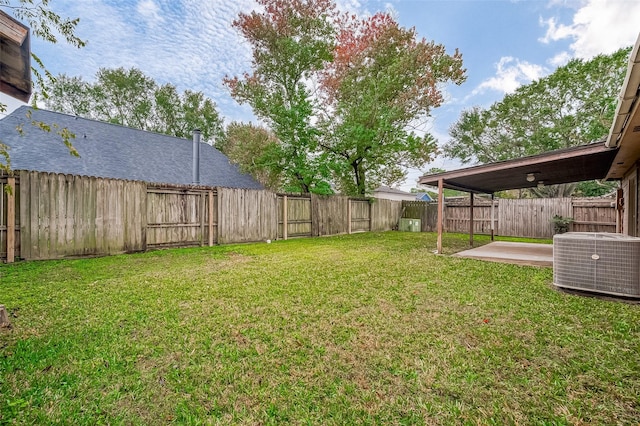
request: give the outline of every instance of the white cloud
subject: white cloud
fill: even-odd
[[[259,8],[255,0],[210,0],[204,1],[182,0],[139,0],[127,1],[97,0],[57,0],[54,6],[61,15],[80,18],[77,34],[88,42],[87,46],[79,50],[64,43],[53,45],[34,38],[32,50],[42,57],[46,65],[54,74],[63,73],[74,76],[81,76],[86,80],[92,80],[98,68],[137,67],[160,84],[169,83],[176,85],[179,91],[188,90],[201,91],[217,103],[222,115],[231,120],[254,120],[248,107],[238,105],[230,96],[222,81],[225,76],[238,76],[251,69],[251,49],[232,24],[240,12],[248,13]],[[339,10],[360,13],[363,7],[359,0],[338,0]]]
[[[502,57],[496,65],[496,75],[484,81],[472,91],[471,96],[483,93],[489,90],[501,92],[505,94],[514,92],[520,86],[540,78],[548,72],[544,67],[511,57]]]
[[[80,75],[87,80],[92,80],[98,68],[137,67],[160,84],[169,83],[176,85],[179,91],[188,89],[202,92],[217,102],[222,114],[237,119],[249,118],[246,108],[239,108],[222,85],[222,79],[227,75],[239,75],[250,70],[251,57],[249,47],[231,24],[240,11],[251,11],[257,6],[253,0],[209,0],[205,2],[196,2],[189,0],[143,0],[131,2],[113,2],[106,0],[62,0],[55,3],[64,16],[81,17],[77,32],[80,37],[88,41],[87,46],[79,50],[63,43],[53,45],[37,40],[33,50],[43,57],[49,69],[55,74],[64,72],[70,75]]]
[[[158,24],[164,22],[164,20],[160,13],[160,9],[156,3],[152,0],[139,0],[136,10],[149,24]]]
[[[543,43],[548,44],[553,41],[557,41],[571,36],[573,35],[573,29],[569,26],[561,24],[557,24],[556,19],[552,17],[547,20],[540,18],[539,22],[541,26],[547,26],[547,30],[544,37],[538,39]]]
[[[554,67],[559,67],[567,64],[568,62],[572,57],[570,53],[565,51],[562,51],[550,59],[549,58],[548,63]]]
[[[544,43],[567,39],[574,40],[570,46],[573,56],[588,59],[598,54],[609,54],[623,47],[632,45],[638,36],[640,19],[640,2],[636,1],[610,0],[583,0],[579,5],[573,17],[572,23],[567,25],[559,23],[553,18],[541,19],[541,25],[547,26],[546,35],[539,40]]]

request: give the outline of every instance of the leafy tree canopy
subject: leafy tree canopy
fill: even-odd
[[[586,144],[602,139],[608,134],[617,103],[617,96],[624,78],[630,47],[608,55],[599,55],[590,60],[574,59],[548,76],[521,87],[486,109],[478,107],[463,111],[459,119],[450,129],[451,140],[444,147],[445,155],[459,159],[464,163],[486,163],[533,155],[553,150]],[[601,194],[610,192],[617,184],[610,183],[594,183],[590,189],[585,185],[568,184],[525,190],[523,194],[535,197],[554,197],[569,196],[582,187],[581,193]]]
[[[462,67],[462,57],[457,51],[452,55],[447,54],[444,46],[418,38],[415,29],[402,28],[389,13],[379,13],[364,19],[344,14],[337,21],[338,33],[333,62],[327,64],[321,76],[324,106],[322,120],[325,130],[321,147],[333,158],[333,169],[340,187],[346,193],[364,195],[381,184],[392,185],[404,180],[406,167],[419,167],[430,161],[436,150],[436,140],[428,133],[420,135],[409,129],[443,102],[442,84],[449,82],[460,84],[465,80],[465,71]]]
[[[574,59],[548,76],[523,86],[486,109],[477,107],[464,111],[450,130],[451,141],[444,146],[445,155],[459,159],[464,163],[487,163],[532,155],[552,150],[586,144],[601,139],[608,134],[617,103],[617,96],[626,71],[626,62],[630,49],[626,48],[609,55],[599,55],[590,60]]]
[[[329,172],[323,159],[318,154],[318,132],[312,123],[315,112],[314,100],[308,82],[323,67],[324,63],[331,60],[335,34],[330,19],[336,6],[329,0],[257,0],[264,10],[247,14],[241,13],[233,25],[251,45],[253,57],[252,74],[246,74],[241,77],[226,77],[224,82],[237,102],[249,104],[256,115],[268,125],[279,141],[280,161],[270,163],[276,172],[282,170],[286,187],[303,192],[330,193],[331,189],[328,182]]]
[[[272,132],[263,127],[244,123],[232,122],[227,126],[225,138],[218,140],[215,145],[219,150],[229,157],[231,161],[237,164],[243,172],[250,174],[266,188],[276,192],[288,190],[284,187],[283,167],[279,165],[282,161],[278,140]]]
[[[277,138],[281,160],[269,163],[282,172],[286,186],[304,192],[331,192],[328,182],[333,182],[343,193],[364,195],[380,184],[392,185],[404,179],[406,167],[421,166],[431,159],[437,147],[432,135],[411,131],[412,127],[443,102],[441,89],[444,82],[464,82],[461,54],[447,55],[443,46],[418,38],[415,30],[402,28],[389,14],[380,13],[365,19],[336,13],[335,3],[331,0],[258,0],[265,10],[241,15],[233,24],[251,45],[253,54],[252,74],[224,79],[233,97],[239,102],[249,104],[257,115],[271,128]]]
[[[49,96],[45,101],[46,108],[83,117],[184,138],[190,138],[194,129],[200,129],[204,140],[210,143],[223,137],[224,132],[222,122],[215,103],[200,92],[186,90],[180,95],[175,86],[169,84],[159,85],[137,68],[126,69],[122,68],[112,69],[101,68],[97,73],[94,83],[86,82],[80,77],[70,77],[63,74],[57,77],[49,91]]]

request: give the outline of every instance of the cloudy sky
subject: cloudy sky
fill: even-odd
[[[383,10],[392,12],[403,26],[416,28],[420,36],[444,44],[451,53],[456,47],[461,51],[469,79],[461,86],[446,87],[448,103],[433,111],[429,129],[442,143],[448,139],[448,130],[462,110],[476,105],[487,106],[523,84],[544,76],[573,57],[589,58],[600,53],[609,53],[634,43],[640,30],[640,1],[634,0],[511,0],[338,0],[339,8],[364,15]],[[238,106],[222,85],[223,76],[239,75],[250,68],[250,50],[230,24],[240,11],[248,12],[257,6],[253,0],[51,0],[51,7],[61,15],[80,18],[77,34],[89,43],[80,50],[63,44],[51,45],[36,39],[32,41],[32,49],[54,74],[64,73],[91,81],[99,67],[137,67],[160,83],[173,83],[180,90],[189,89],[203,92],[215,101],[226,120],[254,120],[250,108]],[[439,158],[427,167],[458,168],[459,164],[454,161]],[[420,171],[412,171],[402,189],[414,187]]]

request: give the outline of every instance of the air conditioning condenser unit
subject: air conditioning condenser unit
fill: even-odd
[[[627,236],[622,234],[589,232],[570,232],[555,235],[553,241],[553,270],[554,284],[559,287],[630,297],[640,297],[640,238]]]

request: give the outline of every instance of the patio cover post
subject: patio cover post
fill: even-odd
[[[443,179],[438,179],[438,200],[437,207],[438,205],[437,216],[437,230],[438,234],[437,239],[437,253],[442,255],[442,244],[443,222],[443,199],[444,201],[443,192],[443,183],[444,185]]]
[[[493,192],[491,195],[491,241],[494,241],[494,237],[495,211],[495,203],[494,201],[495,195]]]
[[[474,231],[474,195],[471,191],[470,194],[470,217],[469,238],[469,243],[470,247],[473,247]]]

